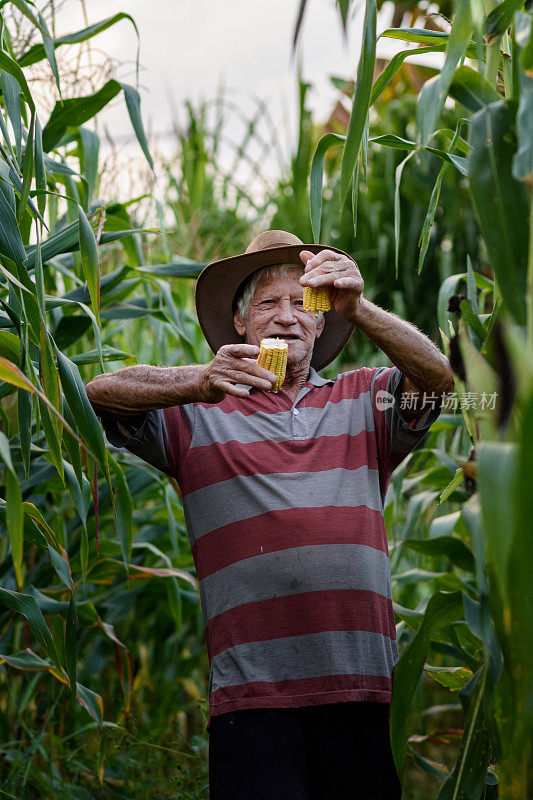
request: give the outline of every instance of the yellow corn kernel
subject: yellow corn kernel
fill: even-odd
[[[305,286],[303,290],[303,308],[307,311],[313,311],[315,316],[318,317],[319,311],[325,312],[329,311],[331,306],[328,287],[324,286],[315,287]]]
[[[276,374],[277,378],[270,391],[277,392],[283,384],[285,377],[287,361],[288,347],[287,343],[283,339],[275,338],[268,338],[262,340],[260,344],[260,352],[257,363],[261,366]]]

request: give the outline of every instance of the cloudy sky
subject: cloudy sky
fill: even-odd
[[[349,19],[348,36],[344,37],[334,0],[308,0],[299,47],[295,56],[292,51],[292,39],[300,0],[103,0],[90,0],[84,4],[91,24],[120,11],[128,12],[135,19],[140,35],[140,80],[143,118],[151,139],[164,152],[173,145],[166,132],[171,132],[174,106],[179,121],[184,122],[184,100],[191,100],[194,104],[214,98],[221,85],[225,87],[236,107],[249,120],[254,109],[253,95],[266,103],[284,164],[295,147],[298,112],[297,66],[301,67],[303,79],[313,85],[306,100],[317,120],[326,120],[338,95],[330,82],[331,75],[354,79],[360,52],[364,2],[357,3]],[[137,38],[131,22],[123,20],[93,40],[92,46],[116,58],[120,63],[116,77],[134,85]],[[139,153],[121,97],[100,115],[100,125],[105,125],[115,142],[127,153]],[[58,12],[56,36],[84,27],[80,3],[70,0]],[[389,55],[406,45],[384,38],[378,44],[378,55]],[[378,33],[387,27],[392,14],[392,3],[386,3],[378,17]],[[265,158],[264,170],[274,175],[277,171],[275,159]],[[229,133],[234,140],[240,139],[236,116],[231,121]]]
[[[335,92],[329,86],[328,76],[334,74],[353,78],[359,54],[363,4],[359,4],[354,17],[350,20],[349,36],[344,40],[333,0],[309,0],[304,22],[302,41],[296,59],[292,59],[292,39],[299,0],[128,0],[91,0],[87,5],[90,24],[121,10],[133,15],[140,34],[144,115],[153,131],[169,129],[171,117],[168,95],[172,94],[177,104],[188,98],[196,101],[213,97],[222,82],[229,88],[245,93],[254,92],[268,102],[276,120],[282,119],[286,109],[294,107],[297,101],[296,62],[301,60],[304,79],[313,83],[315,88],[309,99],[312,107],[326,115]],[[134,60],[137,42],[133,28],[128,21],[123,21],[93,40],[102,50],[125,60]],[[58,34],[84,26],[77,3],[67,3],[58,16]],[[134,82],[133,70],[122,66],[122,76]],[[128,130],[122,114],[117,114],[114,124]]]

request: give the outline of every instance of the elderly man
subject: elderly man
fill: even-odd
[[[213,800],[336,800],[359,797],[369,800],[396,800],[401,792],[390,749],[389,716],[392,671],[398,656],[391,596],[390,566],[383,516],[384,497],[392,470],[420,441],[439,412],[439,403],[428,403],[454,386],[448,362],[432,342],[413,326],[369,302],[363,295],[363,279],[354,261],[339,249],[305,244],[285,231],[268,231],[255,238],[244,254],[210,264],[200,276],[196,292],[198,319],[215,356],[209,364],[173,367],[135,366],[97,377],[86,386],[89,399],[104,422],[108,438],[175,478],[181,487],[187,527],[197,572],[210,666],[210,787]],[[339,353],[356,326],[393,361],[393,368],[363,368],[325,380],[316,373]],[[276,375],[256,364],[261,339],[279,337],[288,342],[287,376],[279,393],[269,392]],[[333,309],[318,318],[302,308],[304,286],[328,286]],[[400,405],[401,393],[412,394],[419,404]]]

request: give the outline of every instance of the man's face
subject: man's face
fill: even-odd
[[[263,338],[280,337],[288,342],[288,353],[287,364],[289,368],[306,362],[310,362],[315,340],[321,334],[325,320],[318,320],[312,312],[303,311],[303,288],[298,281],[304,271],[296,267],[287,277],[276,277],[260,280],[244,321],[237,312],[235,316],[235,326],[239,335],[246,335],[247,342],[258,346]]]

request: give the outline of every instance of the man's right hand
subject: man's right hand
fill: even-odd
[[[245,344],[231,344],[220,347],[213,361],[205,365],[201,381],[201,388],[200,392],[203,402],[215,403],[221,401],[226,394],[242,398],[249,396],[249,389],[235,384],[241,384],[263,390],[269,390],[276,379],[276,374],[260,366],[256,362],[260,350],[257,346]]]

